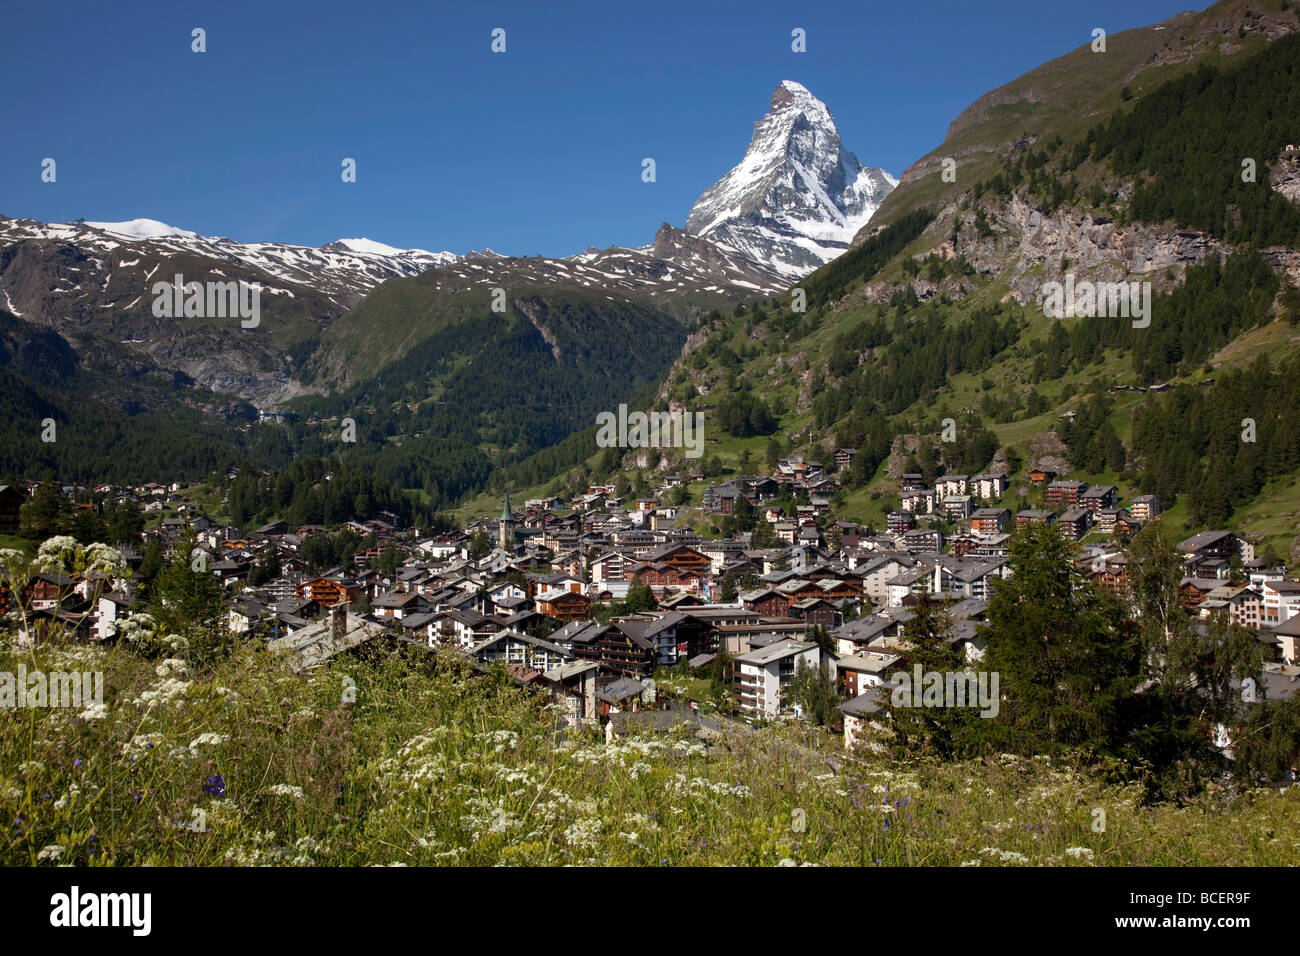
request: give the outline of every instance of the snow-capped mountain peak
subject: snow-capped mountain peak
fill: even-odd
[[[145,218],[138,218],[120,222],[84,222],[85,226],[134,239],[151,239],[169,237],[200,238],[198,233],[174,227],[157,220]]]
[[[686,221],[686,231],[725,244],[795,280],[844,252],[857,232],[899,181],[883,170],[865,166],[843,146],[834,120],[825,104],[799,83],[785,80],[774,90],[768,112],[755,124],[753,137],[743,160],[699,197]]]
[[[450,252],[432,252],[421,249],[402,249],[380,242],[366,238],[347,238],[340,239],[321,247],[323,251],[351,253],[363,255],[423,262],[430,266],[448,264],[458,261],[462,257]]]

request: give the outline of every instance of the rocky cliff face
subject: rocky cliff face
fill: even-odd
[[[1213,257],[1221,261],[1232,251],[1220,241],[1204,233],[1141,223],[1118,226],[1115,220],[1063,207],[1050,214],[1018,195],[1003,203],[983,202],[983,208],[995,235],[980,237],[975,225],[976,211],[951,204],[943,208],[925,234],[932,241],[926,250],[947,259],[962,254],[981,276],[1000,276],[1009,286],[1008,297],[1022,305],[1040,302],[1044,283],[1063,280],[1068,271],[1079,281],[1151,281],[1154,292],[1164,290],[1178,282],[1186,266],[1200,264]],[[973,287],[968,279],[950,276],[938,283],[917,276],[910,283],[923,301],[943,291],[958,299]],[[887,302],[897,288],[894,283],[879,282],[866,284],[857,294],[873,302]]]

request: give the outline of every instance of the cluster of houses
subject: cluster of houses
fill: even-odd
[[[296,670],[311,669],[378,639],[463,654],[478,666],[503,665],[515,680],[551,694],[571,720],[597,722],[655,704],[654,672],[663,668],[715,669],[719,654],[738,710],[746,718],[769,721],[797,711],[788,689],[800,663],[828,669],[840,690],[846,737],[851,741],[881,708],[881,692],[903,651],[903,630],[922,594],[943,602],[951,622],[947,637],[970,663],[985,653],[981,629],[996,580],[1009,577],[1010,522],[1005,509],[972,509],[962,530],[947,540],[938,530],[893,525],[879,535],[846,520],[831,521],[814,496],[795,521],[807,521],[815,534],[762,506],[798,480],[806,493],[825,488],[817,463],[789,460],[779,477],[740,476],[708,490],[706,508],[716,513],[741,496],[781,532],[778,547],[753,548],[751,533],[707,541],[678,521],[679,511],[649,498],[622,502],[610,486],[593,486],[567,503],[555,497],[529,500],[515,510],[507,497],[498,519],[481,518],[452,533],[424,536],[387,512],[344,525],[374,542],[348,565],[311,573],[299,550],[308,534],[342,531],[274,521],[252,531],[220,526],[194,513],[167,518],[144,533],[173,550],[193,535],[206,557],[198,572],[213,575],[226,591],[226,621],[231,632],[266,640]],[[1300,631],[1300,582],[1256,559],[1251,542],[1229,531],[1209,531],[1180,542],[1186,573],[1180,589],[1187,612],[1199,618],[1221,613],[1257,634],[1268,659],[1272,694],[1294,692]],[[110,640],[137,605],[139,552],[124,551],[132,574],[124,581],[40,574],[25,584],[20,600],[39,628],[57,626],[89,640]],[[943,476],[929,488],[904,475],[904,505],[974,497],[996,501],[1007,489],[1003,476]],[[1114,539],[1079,547],[1079,570],[1100,587],[1122,595],[1127,589],[1127,554]],[[1115,508],[1114,488],[1053,480],[1043,478],[1050,503],[1095,515]],[[628,610],[627,597],[636,583],[651,589],[654,609]],[[1160,504],[1148,495],[1127,510],[1153,520]],[[378,569],[378,557],[396,547],[402,560],[389,574]],[[279,567],[277,578],[254,582],[253,568]],[[12,609],[16,598],[0,581],[0,610]]]
[[[1091,485],[1083,481],[1058,480],[1051,470],[1036,468],[1030,472],[1030,484],[1042,489],[1044,508],[1023,509],[1013,514],[1010,509],[996,506],[1009,486],[1004,475],[945,475],[936,479],[931,488],[919,474],[905,474],[900,478],[901,510],[888,513],[887,524],[891,533],[901,534],[917,528],[923,516],[932,515],[949,522],[969,522],[972,531],[983,534],[995,534],[1033,524],[1056,524],[1068,539],[1079,541],[1096,531],[1107,537],[1115,535],[1128,539],[1161,513],[1159,496],[1139,495],[1125,508],[1120,506],[1118,488],[1110,485]]]

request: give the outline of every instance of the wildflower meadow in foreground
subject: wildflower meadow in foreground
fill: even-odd
[[[449,657],[397,656],[372,662],[347,661],[305,676],[292,674],[269,652],[249,646],[202,670],[162,646],[151,657],[125,642],[115,647],[76,646],[0,647],[6,665],[105,672],[104,717],[47,707],[0,711],[0,812],[5,820],[2,862],[8,865],[802,865],[1095,866],[1149,864],[1285,865],[1300,862],[1300,798],[1294,790],[1209,794],[1185,806],[1143,806],[1139,788],[1108,786],[1094,770],[1059,761],[998,756],[958,764],[902,763],[843,754],[839,738],[807,727],[780,727],[699,739],[689,726],[616,738],[562,728],[551,705],[499,676],[479,675]],[[826,754],[843,761],[837,773],[824,762]]]

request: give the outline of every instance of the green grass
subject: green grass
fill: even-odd
[[[502,677],[475,677],[449,657],[340,662],[308,677],[291,675],[266,649],[242,648],[207,671],[196,672],[122,648],[40,646],[36,651],[0,646],[3,669],[98,670],[105,672],[107,716],[83,721],[74,710],[0,708],[0,810],[8,824],[0,838],[0,865],[563,865],[1283,865],[1295,862],[1300,845],[1300,790],[1215,793],[1182,806],[1142,806],[1135,789],[1107,784],[1085,766],[1005,756],[958,764],[902,763],[866,755],[833,773],[821,758],[843,755],[839,737],[803,725],[729,731],[707,744],[685,729],[619,738],[607,746],[597,734],[554,734],[554,715]],[[355,702],[346,702],[345,678],[355,682]],[[220,775],[224,791],[204,792]],[[1102,810],[1106,829],[1093,831]]]
[[[10,549],[22,551],[26,553],[30,556],[34,555],[38,542],[33,540],[14,535],[0,534],[0,549]]]

